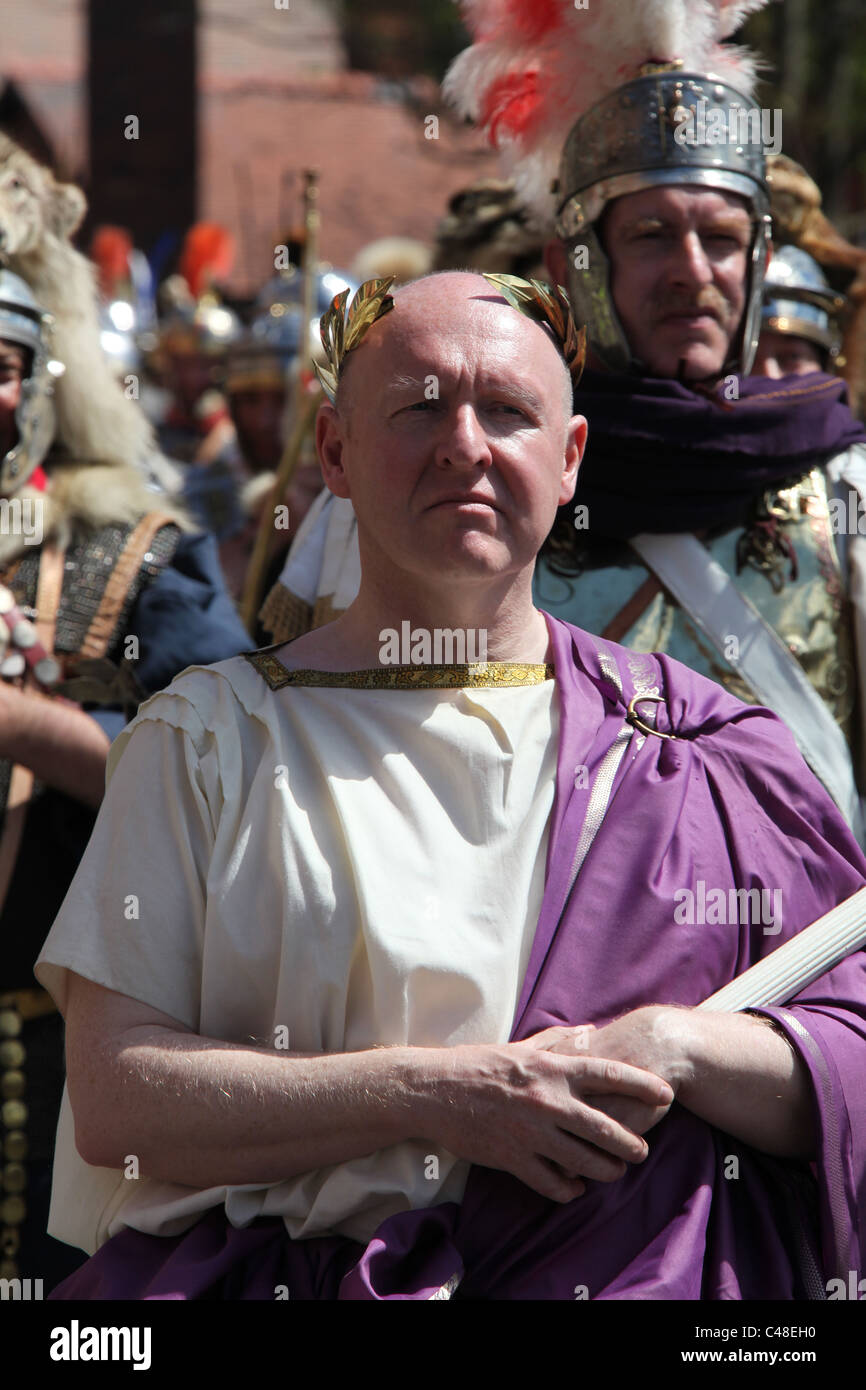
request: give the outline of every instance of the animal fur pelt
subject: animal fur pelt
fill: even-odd
[[[153,493],[138,468],[120,464],[110,467],[75,462],[67,459],[55,466],[50,454],[45,467],[51,478],[51,488],[43,492],[27,483],[15,495],[15,501],[21,500],[23,516],[42,516],[42,543],[52,539],[65,548],[72,542],[84,539],[88,531],[98,530],[107,525],[134,525],[147,513],[157,511],[168,514],[184,532],[194,529],[186,513],[170,497]],[[0,569],[30,548],[22,535],[0,531]]]
[[[7,136],[0,133],[0,260],[29,284],[38,302],[54,316],[51,351],[67,368],[55,387],[57,438],[71,458],[106,464],[135,465],[155,448],[151,428],[135,400],[128,399],[113,374],[101,347],[94,267],[69,241],[86,212],[86,197],[76,185],[62,183]]]

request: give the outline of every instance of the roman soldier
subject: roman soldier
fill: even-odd
[[[156,424],[162,453],[182,464],[208,462],[215,457],[232,432],[227,406],[218,384],[219,371],[229,347],[240,337],[243,328],[237,314],[224,303],[216,285],[230,269],[234,255],[233,243],[224,229],[215,224],[197,223],[187,232],[177,272],[163,283],[158,296],[162,310],[156,345],[149,364],[166,394],[163,417]]]
[[[63,1083],[63,1023],[45,992],[34,987],[32,966],[82,856],[102,797],[108,747],[144,698],[167,684],[190,660],[215,661],[250,645],[222,583],[213,539],[193,531],[183,510],[148,488],[143,471],[131,464],[75,458],[57,433],[52,396],[63,366],[52,358],[50,321],[23,279],[4,268],[0,272],[0,659],[0,934],[0,1138],[4,1161],[0,1199],[0,1278],[37,1277],[49,1287],[71,1268],[69,1250],[45,1236],[54,1135]]]
[[[832,370],[841,345],[837,318],[845,303],[844,296],[835,293],[818,265],[808,253],[794,246],[786,245],[776,251],[769,265],[765,281],[761,331],[753,367],[754,373],[778,379],[791,375],[806,375],[811,372]]]
[[[227,354],[220,382],[229,410],[232,427],[215,458],[188,466],[183,487],[183,498],[200,523],[218,539],[222,567],[230,592],[239,599],[263,506],[271,494],[287,438],[304,331],[301,307],[278,299],[259,305],[255,318]],[[300,465],[285,496],[286,522],[274,534],[284,542],[274,561],[279,571],[286,548],[321,487],[321,474],[310,445],[307,458]]]

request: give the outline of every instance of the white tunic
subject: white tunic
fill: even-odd
[[[89,847],[40,957],[36,975],[64,1009],[68,969],[165,1012],[203,1035],[237,1043],[280,1041],[291,1050],[345,1052],[381,1045],[431,1045],[508,1041],[542,898],[556,762],[558,709],[553,678],[515,687],[372,689],[295,685],[273,691],[259,671],[240,656],[208,668],[191,667],[145,704],[110,750],[107,793]],[[278,1183],[195,1189],[85,1165],[75,1149],[67,1097],[57,1139],[51,1234],[90,1251],[124,1226],[167,1235],[187,1229],[201,1212],[223,1203],[234,1226],[278,1214],[295,1239],[338,1232],[366,1242],[388,1214],[461,1198],[469,1165],[443,1150],[433,1151],[422,1141],[408,1142]]]

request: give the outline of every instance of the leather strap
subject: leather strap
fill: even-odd
[[[4,907],[19,851],[29,804],[33,792],[34,776],[30,769],[16,763],[12,766],[9,789],[0,842],[0,914]],[[39,638],[48,653],[53,655],[55,629],[64,572],[64,552],[51,541],[43,547],[40,558],[36,605],[37,612],[36,627]],[[28,671],[23,687],[33,694],[33,683]]]
[[[51,541],[43,547],[40,559],[36,603],[36,616],[35,625],[39,639],[48,654],[54,656],[54,639],[63,581],[65,553]]]
[[[152,512],[143,517],[131,534],[108,579],[101,602],[86,634],[79,653],[79,658],[101,658],[105,655],[131,585],[138,574],[145,555],[158,531],[166,525],[177,524],[175,519],[167,514]]]
[[[602,639],[619,643],[646,610],[652,601],[662,590],[662,586],[654,574],[650,573],[624,606],[607,625],[600,635]]]
[[[12,768],[2,831],[0,835],[0,913],[2,911],[11,881],[20,846],[29,803],[33,790],[34,776],[31,770],[17,763]]]
[[[686,534],[639,535],[629,541],[642,560],[651,568],[732,669],[736,670],[754,691],[756,702],[766,706],[787,723],[805,760],[825,786],[849,824],[862,847],[864,838],[860,799],[855,783],[850,750],[838,725],[792,652],[695,536]],[[740,655],[733,660],[726,650],[730,634],[737,634]]]

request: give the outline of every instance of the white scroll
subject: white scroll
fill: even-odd
[[[701,1011],[734,1012],[770,1005],[786,1004],[803,989],[850,954],[866,945],[866,887],[847,899],[697,1006]]]

